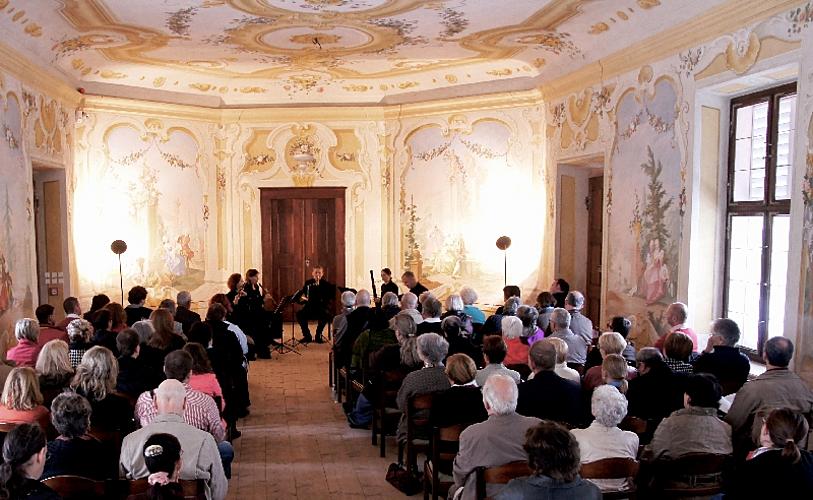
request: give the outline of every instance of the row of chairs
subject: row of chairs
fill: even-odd
[[[66,500],[116,499],[139,500],[148,498],[149,485],[146,479],[134,480],[114,480],[98,481],[79,476],[63,475],[46,479],[42,481]],[[206,500],[206,494],[205,481],[200,480],[184,480],[178,481],[183,490],[183,498],[190,500]]]

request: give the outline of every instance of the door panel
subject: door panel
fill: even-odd
[[[597,327],[600,327],[601,303],[601,286],[602,272],[601,268],[603,233],[603,176],[589,178],[589,196],[588,229],[587,276],[586,303],[587,315]]]

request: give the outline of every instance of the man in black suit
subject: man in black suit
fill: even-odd
[[[347,315],[347,326],[344,334],[335,340],[333,349],[337,366],[350,366],[352,357],[353,346],[360,334],[369,327],[369,322],[373,317],[375,310],[371,307],[371,299],[369,291],[362,289],[356,294],[355,305],[355,309]]]
[[[408,287],[410,292],[414,294],[418,297],[423,293],[429,291],[427,288],[418,281],[415,275],[412,271],[405,271],[402,276],[402,281],[406,287]]]
[[[519,385],[519,392],[517,408],[517,413],[526,416],[531,416],[546,420],[551,420],[573,426],[582,423],[581,396],[580,386],[575,382],[562,378],[554,372],[556,361],[556,351],[554,345],[550,341],[543,339],[533,344],[529,353],[530,366],[534,372],[534,378]]]
[[[181,323],[184,334],[187,334],[193,324],[201,321],[201,316],[190,309],[191,303],[191,294],[185,290],[178,293],[176,299],[177,304],[175,316],[175,321]]]
[[[300,341],[307,344],[313,340],[308,325],[308,319],[318,319],[315,343],[323,343],[322,333],[327,323],[332,320],[332,306],[334,302],[336,290],[335,286],[323,278],[324,272],[322,266],[315,266],[312,271],[312,278],[307,280],[302,289],[294,296],[294,301],[304,305],[302,309],[296,313],[297,320],[301,328],[303,337]]]

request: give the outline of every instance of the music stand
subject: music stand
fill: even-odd
[[[295,333],[293,325],[295,324],[295,316],[292,322],[292,338],[286,341],[284,338],[284,326],[283,329],[283,333],[282,342],[276,342],[273,346],[273,350],[282,355],[291,352],[301,355],[301,353],[295,347],[300,344],[295,338]],[[293,305],[293,296],[283,296],[281,299],[274,312],[274,314],[280,314],[285,307],[289,305]],[[293,307],[292,312],[293,314]]]
[[[286,306],[290,304],[291,310],[291,338],[288,340],[283,342],[288,348],[301,355],[301,353],[296,350],[297,346],[301,345],[305,347],[309,347],[307,343],[301,342],[296,338],[296,325],[297,325],[295,308],[294,307],[296,303],[293,299],[295,295],[285,297],[283,301],[284,303],[287,298]]]

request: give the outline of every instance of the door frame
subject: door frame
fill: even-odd
[[[270,241],[270,221],[264,220],[264,209],[272,200],[287,199],[334,199],[336,219],[335,218],[337,239],[336,246],[337,255],[335,263],[335,270],[330,270],[327,279],[338,286],[345,286],[346,260],[345,205],[346,187],[265,187],[260,189],[261,244],[263,286],[268,283],[273,270],[273,255],[270,247],[266,247],[265,243]]]

